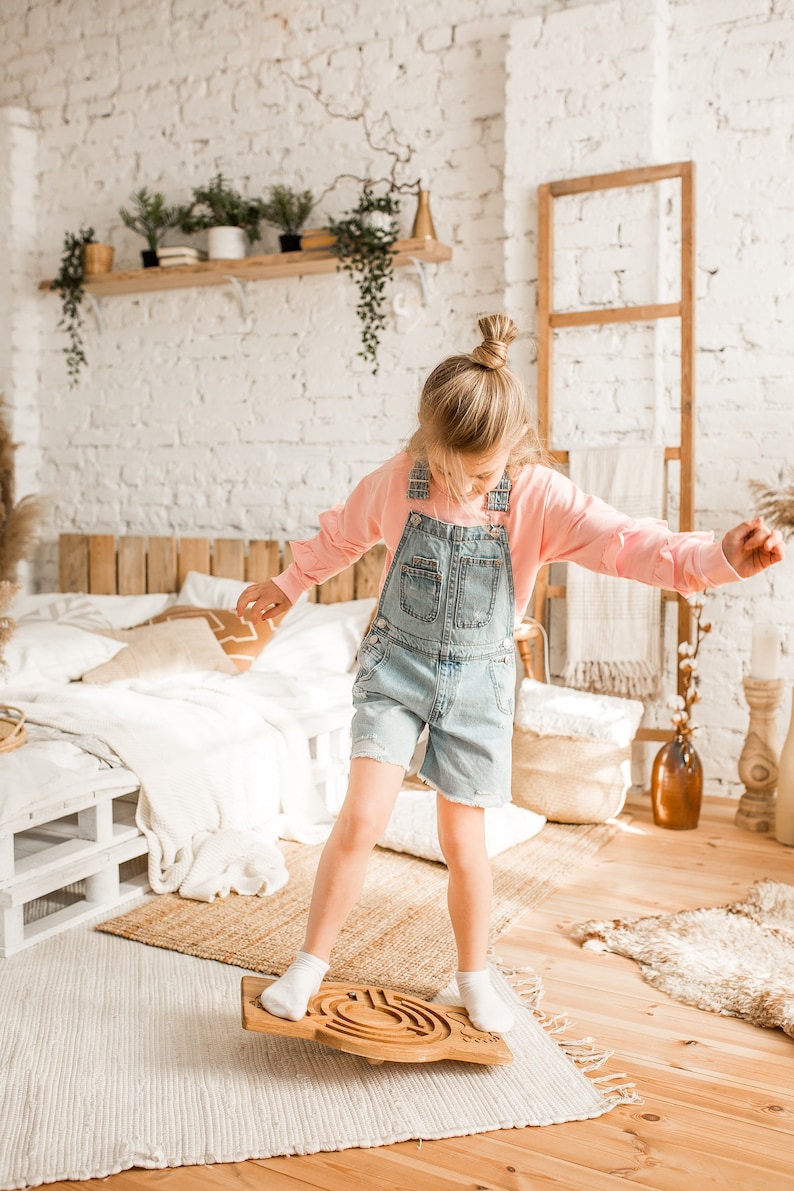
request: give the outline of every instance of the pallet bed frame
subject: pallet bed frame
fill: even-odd
[[[138,782],[101,788],[22,815],[0,826],[0,957],[6,957],[104,910],[120,907],[149,888],[146,872],[131,872],[148,852],[146,841],[135,822]],[[65,534],[59,540],[59,591],[125,595],[178,591],[189,570],[257,583],[279,572],[290,562],[290,546],[270,540],[248,542],[230,539],[156,537]],[[349,720],[340,719],[338,724],[307,725],[314,783],[327,806],[340,800],[346,784],[349,746]],[[386,547],[377,546],[350,568],[310,592],[310,598],[325,604],[376,595]],[[32,918],[35,902],[44,912]]]

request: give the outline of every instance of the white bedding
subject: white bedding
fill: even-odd
[[[319,605],[310,617],[296,604],[292,627],[284,620],[284,646],[269,665],[232,675],[208,670],[151,681],[132,679],[91,686],[74,680],[122,646],[96,631],[138,622],[174,597],[152,596],[124,597],[50,594],[18,597],[10,610],[18,625],[7,652],[8,667],[0,677],[0,699],[25,711],[32,742],[0,760],[0,828],[16,822],[34,802],[41,810],[67,790],[71,796],[133,777],[140,781],[137,821],[149,844],[151,888],[206,900],[234,891],[259,894],[273,892],[288,880],[283,858],[275,843],[279,836],[312,843],[326,838],[332,818],[313,781],[308,737],[345,726],[352,714],[350,667],[375,601],[353,601],[330,614]],[[235,600],[239,585],[223,580],[229,591],[217,592],[218,580],[202,576],[197,599]],[[328,673],[315,670],[318,660]]]
[[[174,892],[207,901],[230,892],[270,894],[288,880],[283,857],[275,842],[279,835],[313,843],[325,837],[331,819],[312,783],[307,735],[296,717],[266,693],[273,680],[253,674],[231,676],[204,672],[150,683],[137,680],[98,689],[78,683],[51,687],[17,699],[10,690],[4,696],[24,710],[29,722],[47,724],[71,733],[89,733],[107,741],[142,784],[136,821],[147,838],[150,852],[150,881],[155,892]]]
[[[7,754],[0,762],[0,824],[17,831],[16,824],[35,819],[54,805],[66,804],[90,792],[112,790],[120,793],[134,791],[138,784],[136,776],[119,762],[112,767],[71,738],[55,734],[50,737],[37,738],[37,725],[27,725],[28,742],[25,747]]]

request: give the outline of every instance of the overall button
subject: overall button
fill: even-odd
[[[382,618],[377,621],[377,627],[383,629],[388,627],[388,622]]]
[[[379,637],[375,635],[374,635],[370,637],[370,643],[373,644],[378,644],[379,642]]]
[[[512,638],[506,637],[503,641],[503,647],[507,649],[513,644]]]
[[[419,526],[421,523],[421,515],[418,513],[413,513],[410,518],[412,526]]]
[[[501,530],[499,526],[490,526],[490,534],[493,538],[497,538],[500,536]]]

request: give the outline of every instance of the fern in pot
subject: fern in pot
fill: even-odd
[[[179,224],[182,231],[189,234],[203,230],[208,230],[208,254],[210,259],[239,259],[245,257],[248,243],[254,243],[259,237],[259,225],[262,218],[262,200],[244,198],[219,172],[207,185],[193,190],[191,203]]]
[[[132,209],[120,208],[119,213],[124,223],[128,228],[144,237],[147,242],[147,249],[141,251],[143,268],[159,266],[158,249],[168,230],[178,226],[188,213],[186,207],[176,205],[166,206],[164,195],[160,192],[150,193],[147,187],[141,187],[131,195]]]
[[[280,229],[279,241],[282,252],[297,251],[301,248],[301,231],[315,206],[315,200],[310,190],[296,191],[287,186],[276,184],[271,187],[267,198],[261,205],[261,216],[264,221]]]

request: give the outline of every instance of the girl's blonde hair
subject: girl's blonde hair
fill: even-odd
[[[518,335],[517,325],[506,315],[492,314],[477,320],[483,341],[470,353],[448,357],[435,367],[424,383],[418,409],[418,427],[407,444],[408,454],[426,463],[431,456],[446,472],[445,482],[453,499],[467,501],[461,456],[485,456],[509,445],[508,471],[514,475],[527,464],[550,461],[530,423],[525,389],[517,375],[507,367],[508,348]]]

